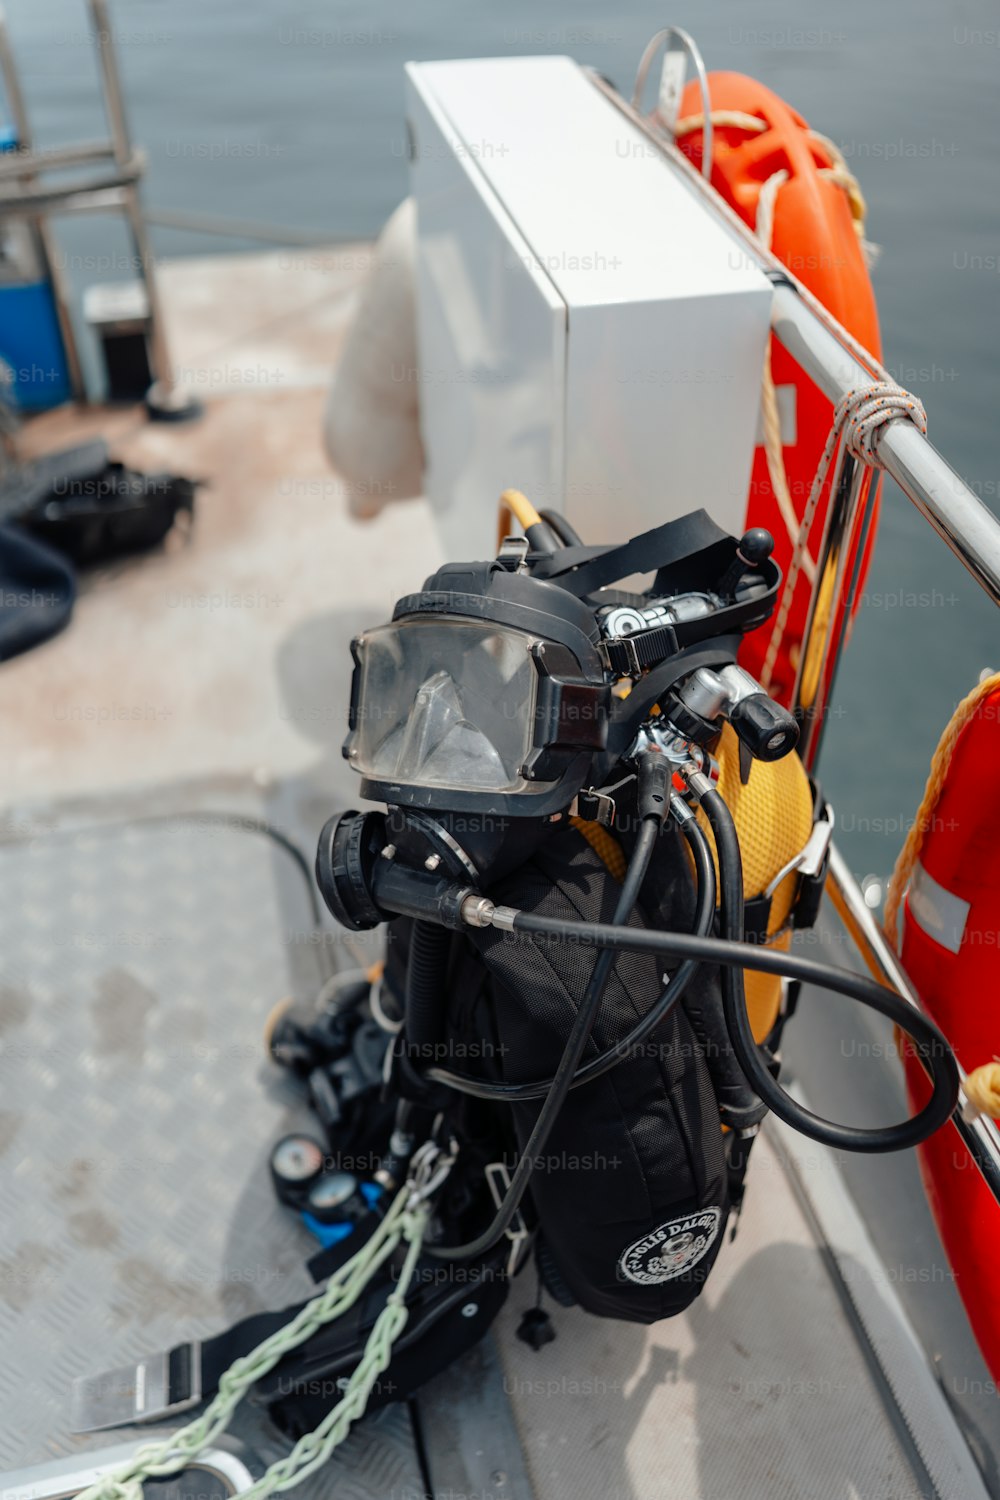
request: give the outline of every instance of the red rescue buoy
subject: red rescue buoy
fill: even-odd
[[[862,212],[863,202],[835,147],[816,134],[793,108],[757,80],[734,72],[711,73],[708,80],[713,126],[711,185],[751,228],[757,228],[761,190],[781,172],[770,191],[774,192],[771,250],[849,332],[878,360],[881,346],[875,301],[854,214]],[[790,501],[797,517],[801,518],[820,456],[831,427],[833,407],[794,360],[772,337],[771,368],[782,420],[782,448]],[[764,526],[776,537],[775,559],[786,573],[793,545],[776,496],[763,443],[755,450],[746,517],[747,526]],[[770,685],[771,694],[787,704],[794,686],[811,589],[807,576],[800,575]],[[682,94],[677,145],[700,170],[702,162],[701,96],[697,83],[690,83]],[[767,650],[767,630],[748,635],[739,657],[746,668],[759,677]],[[864,548],[858,591],[860,595],[874,540],[878,509],[874,509]],[[818,546],[829,496],[822,498],[812,530],[812,548]]]

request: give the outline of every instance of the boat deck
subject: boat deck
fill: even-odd
[[[29,424],[24,450],[38,452],[101,432],[122,459],[204,478],[193,531],[156,554],[89,577],[68,632],[0,671],[7,779],[0,825],[0,1148],[5,1154],[0,1190],[0,1466],[7,1469],[120,1442],[123,1435],[68,1436],[69,1381],[303,1295],[308,1236],[273,1200],[265,1164],[272,1141],[304,1121],[295,1092],[265,1064],[260,1039],[266,1014],[281,995],[313,996],[328,966],[357,962],[359,943],[328,924],[315,929],[301,870],[266,833],[273,823],[310,851],[319,825],[353,790],[340,753],[351,635],[386,612],[440,557],[427,505],[410,501],[363,525],[347,517],[345,488],[325,463],[319,432],[326,380],[366,254],[311,254],[294,277],[278,255],[177,263],[162,274],[175,360],[207,405],[200,423],[151,427],[138,410],[51,414]],[[896,1284],[827,1154],[770,1122],[752,1160],[746,1210],[701,1300],[683,1317],[646,1330],[552,1308],[558,1339],[536,1355],[514,1336],[536,1289],[529,1274],[516,1283],[494,1336],[424,1391],[412,1408],[392,1408],[358,1427],[336,1464],[301,1488],[304,1497],[461,1497],[465,1500],[729,1500],[733,1496],[827,1500],[979,1500],[988,1493],[909,1321]],[[245,1412],[236,1430],[270,1457],[276,1438]]]
[[[173,357],[183,385],[204,401],[204,417],[189,424],[150,424],[141,408],[81,411],[66,407],[31,420],[24,433],[24,457],[104,435],[113,457],[151,471],[166,469],[203,480],[190,537],[172,537],[162,552],[88,574],[71,626],[62,636],[2,667],[0,710],[4,725],[5,801],[61,796],[252,769],[276,777],[327,768],[347,788],[339,749],[350,660],[343,643],[360,624],[380,621],[396,599],[442,559],[427,504],[421,500],[396,505],[368,524],[349,518],[347,487],[332,471],[323,451],[320,416],[353,296],[370,258],[365,245],[331,250],[189,260],[164,266],[161,277]]]

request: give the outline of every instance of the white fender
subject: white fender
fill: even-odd
[[[390,217],[377,240],[371,274],[364,287],[333,378],[324,418],[324,441],[332,464],[347,484],[350,513],[360,519],[372,518],[389,502],[421,494],[424,462],[419,423],[419,389],[413,375],[418,366],[414,290],[416,235],[415,203],[408,197]]]

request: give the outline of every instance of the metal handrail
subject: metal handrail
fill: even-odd
[[[664,134],[623,98],[606,80],[591,72],[592,85],[658,150],[736,239],[749,260],[773,281],[771,325],[775,336],[834,405],[853,389],[889,378],[879,362],[846,331],[774,254],[763,246],[749,228]],[[1000,523],[914,424],[898,420],[881,429],[877,455],[897,484],[995,604],[1000,602]],[[832,576],[836,590],[828,611],[811,608],[800,660],[819,661],[819,673],[807,703],[797,698],[796,709],[804,724],[804,750],[811,765],[815,763],[826,705],[843,642],[840,625],[854,580],[848,567],[868,508],[863,499],[865,470],[845,453],[834,478],[817,568],[817,581]],[[874,974],[922,1013],[927,1013],[910,980],[866,904],[861,889],[837,850],[832,851],[827,890],[862,958]],[[986,1117],[966,1121],[960,1107],[951,1119],[995,1200],[1000,1204],[1000,1129]],[[800,670],[797,691],[801,693],[803,674]]]
[[[894,422],[882,429],[877,455],[893,479],[995,603],[1000,603],[1000,522],[921,432],[910,422]],[[787,285],[775,285],[771,325],[778,340],[834,403],[860,384],[871,381],[872,376],[837,336],[848,337],[832,317],[827,328],[803,299],[800,286],[790,278]]]

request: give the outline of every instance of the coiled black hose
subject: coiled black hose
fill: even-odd
[[[911,1036],[932,1080],[932,1097],[920,1114],[891,1126],[871,1129],[845,1125],[827,1120],[803,1107],[781,1088],[766,1066],[757,1047],[746,1008],[742,968],[731,966],[722,971],[723,1008],[732,1044],[748,1081],[765,1104],[783,1121],[806,1136],[833,1147],[864,1153],[897,1151],[916,1144],[948,1120],[957,1103],[959,1080],[954,1057],[943,1034],[885,988],[881,995],[895,1002],[895,1014],[887,1007],[877,1006]],[[703,792],[700,801],[714,833],[720,868],[721,928],[723,938],[736,942],[743,942],[744,891],[741,852],[733,818],[722,796],[714,789]],[[915,1020],[919,1019],[926,1034],[920,1038]]]
[[[775,952],[732,939],[647,931],[540,917],[516,911],[510,915],[512,930],[616,950],[660,952],[664,955],[699,958],[737,972],[737,984],[724,987],[723,998],[733,1046],[753,1088],[775,1114],[803,1135],[837,1148],[866,1153],[897,1151],[921,1143],[950,1118],[957,1104],[960,1078],[952,1049],[937,1026],[890,989],[867,978],[791,953]],[[745,968],[799,980],[845,995],[883,1014],[909,1036],[932,1083],[931,1099],[918,1114],[893,1126],[874,1129],[851,1127],[822,1119],[794,1101],[772,1078],[757,1050],[746,1011],[739,971]],[[735,929],[742,921],[742,869],[734,826],[722,798],[713,792],[702,800],[718,840],[726,928]]]

